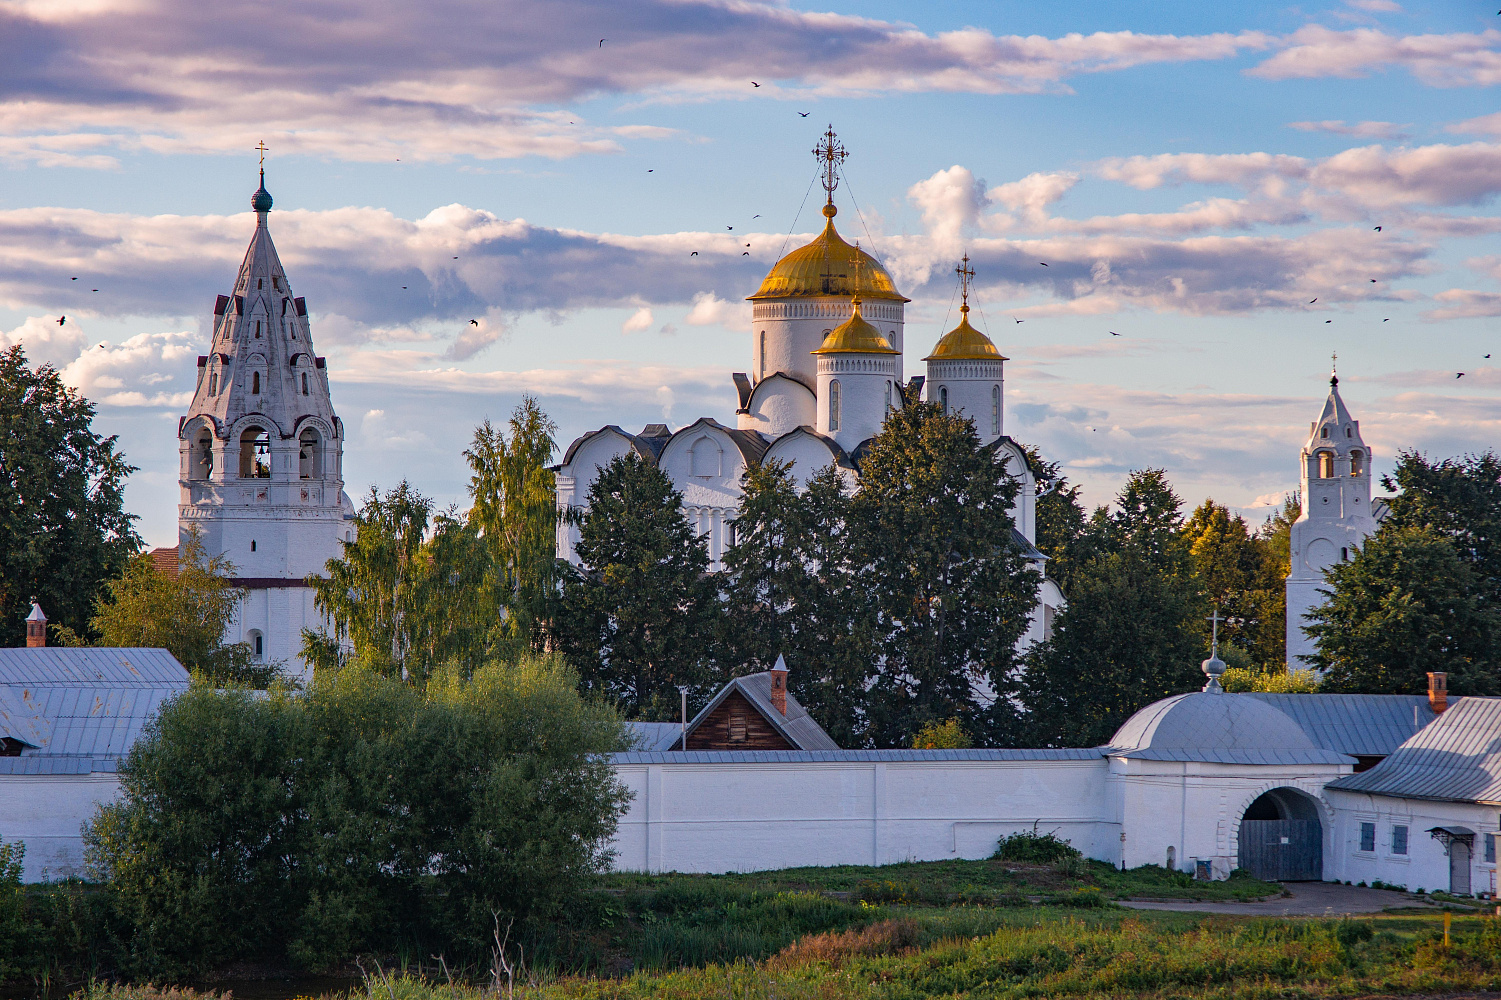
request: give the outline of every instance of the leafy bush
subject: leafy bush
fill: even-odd
[[[912,744],[913,749],[970,749],[973,745],[973,740],[956,717],[941,723],[931,720],[925,723],[913,739]]]
[[[624,729],[614,710],[580,700],[572,674],[552,660],[483,666],[468,681],[454,674],[432,679],[423,694],[395,680],[352,669],[317,683],[305,697],[191,689],[168,705],[129,754],[121,769],[122,801],[102,809],[86,834],[91,863],[109,882],[133,928],[130,948],[136,973],[187,973],[255,957],[321,968],[361,952],[413,947],[484,959],[495,912],[524,921],[551,919],[608,860],[604,848],[627,797],[602,754],[624,746]]]
[[[1054,833],[1039,834],[1034,830],[1001,837],[992,858],[998,860],[1035,864],[1050,864],[1083,857],[1068,841],[1057,838]]]
[[[1220,680],[1226,692],[1313,693],[1319,691],[1319,678],[1316,672],[1309,670],[1264,670],[1231,666],[1222,673]]]

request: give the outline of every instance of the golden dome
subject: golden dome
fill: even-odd
[[[833,205],[825,205],[823,211],[827,221],[824,231],[810,243],[789,253],[778,261],[749,300],[810,296],[832,296],[849,297],[857,294],[864,299],[911,301],[897,291],[891,278],[882,266],[866,252],[845,242],[836,231],[832,220],[837,211]],[[850,277],[858,273],[858,288]]]
[[[932,354],[922,360],[928,361],[941,360],[989,360],[1004,361],[1009,359],[1002,356],[991,340],[969,323],[968,316],[969,309],[967,304],[961,307],[961,323],[939,340]]]
[[[854,298],[852,305],[852,314],[850,318],[828,333],[819,348],[810,353],[817,355],[839,353],[892,354],[898,353],[876,327],[863,319],[860,308],[860,298]]]

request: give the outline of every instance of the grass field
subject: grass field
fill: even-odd
[[[504,974],[482,986],[449,985],[442,977],[375,974],[355,1000],[490,1000],[513,997],[541,1000],[887,1000],[1038,998],[1291,998],[1438,995],[1501,989],[1501,923],[1493,917],[1465,916],[1454,919],[1450,944],[1444,944],[1440,917],[1380,917],[1358,920],[1292,920],[1130,912],[1113,907],[1091,909],[878,906],[834,903],[859,909],[869,918],[858,926],[803,936],[761,961],[742,959],[700,967],[638,972],[618,978],[520,975],[511,981]],[[170,1000],[154,990],[93,988],[80,1000]],[[792,907],[830,904],[824,896],[806,903],[794,894],[784,897]]]

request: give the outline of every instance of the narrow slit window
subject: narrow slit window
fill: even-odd
[[[305,397],[309,394],[307,373],[301,373],[301,392]]]
[[[999,385],[995,385],[992,389],[992,434],[998,436],[1001,429],[1001,393]]]
[[[941,386],[939,390],[939,400],[943,414],[946,416],[949,412],[948,392],[946,386]]]
[[[840,383],[837,379],[830,382],[828,408],[829,406],[829,418],[828,423],[830,432],[840,430],[841,404],[841,396]]]
[[[252,394],[260,394],[260,372],[252,372]]]

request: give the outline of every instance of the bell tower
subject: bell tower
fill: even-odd
[[[264,185],[264,147],[259,185],[250,202],[258,221],[231,294],[216,297],[209,354],[199,357],[194,398],[179,425],[180,477],[179,544],[196,529],[208,554],[223,554],[235,566],[233,583],[248,594],[226,642],[246,642],[258,661],[281,661],[292,676],[302,676],[301,631],[321,624],[306,577],[323,573],[326,561],[342,555],[341,541],[352,540],[352,505],[343,492],[342,467],[344,427],[332,407],[325,360],[314,353],[305,299],[295,296],[270,235],[267,220],[274,201]]]
[[[1371,510],[1371,451],[1362,440],[1358,421],[1352,419],[1339,393],[1337,373],[1331,373],[1329,394],[1301,452],[1301,513],[1290,529],[1290,570],[1286,583],[1286,627],[1287,661],[1290,669],[1306,669],[1315,646],[1302,630],[1307,612],[1323,602],[1324,572],[1337,562],[1348,561],[1378,528]]]

